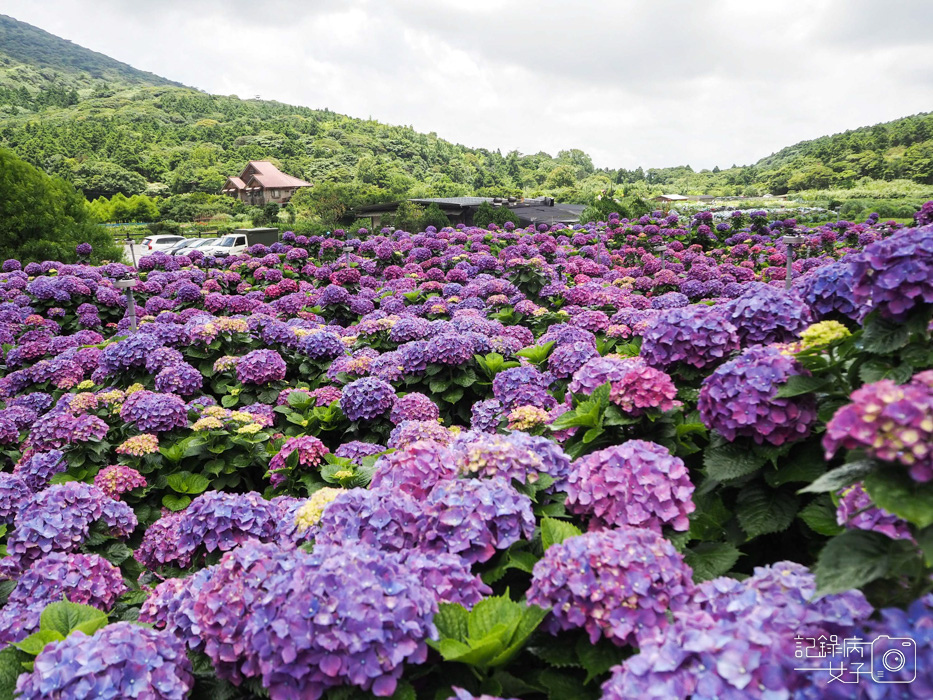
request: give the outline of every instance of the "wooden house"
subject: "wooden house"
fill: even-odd
[[[311,187],[310,183],[282,172],[268,161],[250,161],[238,177],[229,177],[224,185],[222,192],[253,206],[263,206],[269,203],[284,204],[288,202],[299,187]]]

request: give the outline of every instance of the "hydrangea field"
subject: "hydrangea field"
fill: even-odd
[[[335,232],[328,238],[294,236],[228,259],[153,254],[129,266],[4,261],[0,278],[0,449],[4,467],[0,477],[0,698],[286,699],[657,698],[926,698],[933,696],[933,213],[930,201],[910,226],[870,219],[809,228],[749,211],[722,218],[662,214],[564,227]],[[827,673],[801,671],[800,640],[882,637],[914,639],[913,683],[833,682]],[[121,287],[133,278],[134,314]],[[838,649],[819,661],[844,661]]]

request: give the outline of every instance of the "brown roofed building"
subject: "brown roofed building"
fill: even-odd
[[[286,204],[298,188],[312,186],[310,183],[282,172],[269,161],[250,161],[238,177],[229,177],[224,185],[222,192],[235,197],[248,204],[255,206],[262,206],[269,203]]]

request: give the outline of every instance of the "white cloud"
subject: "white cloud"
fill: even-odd
[[[922,30],[933,22],[933,4],[925,0],[786,0],[779,2],[736,0],[616,0],[612,2],[544,0],[380,0],[296,2],[292,0],[165,0],[145,4],[126,0],[0,0],[0,11],[140,68],[211,92],[262,97],[415,127],[470,146],[532,153],[582,147],[601,166],[629,168],[689,164],[696,168],[749,163],[797,141],[928,110],[933,89],[933,38]]]

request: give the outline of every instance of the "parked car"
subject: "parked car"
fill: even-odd
[[[191,238],[193,239],[186,239],[168,251],[170,255],[177,256],[182,255],[186,255],[193,250],[208,244],[216,239]]]
[[[273,228],[256,228],[254,229],[238,229],[218,239],[200,249],[205,255],[211,255],[217,257],[223,257],[243,253],[250,247],[258,244],[271,245],[278,241],[279,231]]]
[[[165,235],[156,235],[148,236],[141,241],[141,245],[146,248],[148,252],[167,251],[180,242],[185,240],[184,236],[174,235]]]

